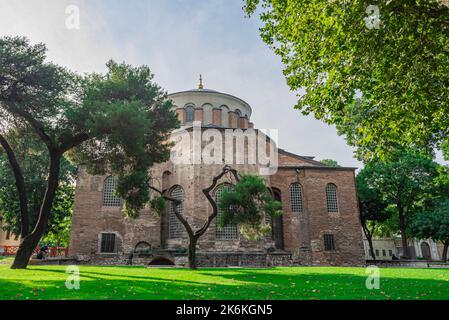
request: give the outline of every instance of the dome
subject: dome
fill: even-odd
[[[248,103],[238,97],[212,89],[204,88],[202,82],[201,76],[198,87],[199,88],[171,93],[168,96],[173,102],[179,117],[180,122],[184,125],[188,125],[193,123],[193,121],[201,121],[203,126],[209,126],[211,125],[220,127],[241,128],[247,128],[253,126],[249,121],[252,113],[252,109]]]

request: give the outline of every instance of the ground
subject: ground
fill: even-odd
[[[0,300],[17,299],[226,299],[394,299],[449,299],[449,271],[442,269],[403,269],[397,268],[381,269],[380,290],[368,290],[365,285],[366,277],[365,268],[321,267],[283,267],[262,269],[240,268],[200,269],[196,271],[180,268],[109,267],[89,266],[80,266],[81,281],[79,290],[68,290],[65,285],[67,277],[65,266],[33,266],[25,270],[11,270],[7,264],[8,260],[0,260]]]

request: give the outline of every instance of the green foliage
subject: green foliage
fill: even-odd
[[[55,199],[53,203],[52,209],[49,220],[49,224],[47,228],[47,231],[42,240],[43,243],[58,246],[62,246],[66,247],[69,246],[72,222],[73,205],[74,199],[75,188],[73,184],[60,184],[56,193]]]
[[[49,158],[44,145],[31,132],[24,130],[11,131],[5,135],[14,151],[23,171],[27,188],[28,207],[29,209],[29,228],[33,229],[37,221],[45,192],[47,184],[47,175],[49,163]],[[20,234],[20,208],[18,195],[14,176],[7,158],[5,151],[0,146],[0,210],[4,224],[4,228],[18,235]],[[60,180],[60,184],[57,191],[46,232],[47,235],[53,234],[57,235],[61,230],[59,226],[62,221],[71,217],[74,189],[73,185],[77,168],[64,158],[61,160]]]
[[[403,212],[406,226],[412,220],[415,212],[430,206],[433,198],[444,192],[444,188],[437,183],[443,168],[430,158],[413,151],[396,151],[393,155],[386,160],[374,160],[367,163],[357,176],[357,187],[358,195],[361,201],[361,211],[366,220],[376,220],[380,219],[384,226],[388,226],[391,232],[399,231],[400,225],[398,218],[399,211]],[[393,215],[388,219],[391,210]]]
[[[147,66],[137,68],[124,64],[120,64],[110,61],[107,65],[109,72],[105,75],[95,74],[85,80],[84,87],[85,91],[82,105],[77,112],[77,121],[82,120],[85,127],[95,138],[87,141],[74,150],[71,154],[71,158],[80,163],[86,164],[90,173],[101,174],[109,172],[117,176],[119,180],[118,187],[116,191],[117,195],[125,200],[124,210],[127,215],[135,218],[149,200],[149,194],[148,183],[149,179],[148,168],[156,163],[165,161],[169,159],[171,143],[166,143],[172,130],[179,126],[178,118],[172,108],[172,104],[160,87],[152,82],[153,76]]]
[[[118,195],[125,200],[125,214],[135,217],[149,199],[145,182],[148,178],[148,168],[155,163],[166,161],[169,157],[171,144],[167,142],[171,131],[180,125],[171,102],[164,91],[152,81],[153,76],[147,66],[133,67],[124,63],[107,62],[107,74],[94,74],[81,78],[54,64],[46,62],[46,49],[43,44],[31,45],[26,38],[0,38],[0,116],[5,126],[21,126],[30,127],[47,145],[50,153],[60,149],[66,151],[72,161],[86,166],[90,173],[97,174],[109,173],[119,177],[119,186]]]
[[[445,199],[447,200],[439,202],[434,208],[417,213],[413,221],[410,226],[410,233],[416,237],[420,239],[426,239],[430,238],[435,241],[439,241],[444,242],[449,240],[449,200]]]
[[[153,76],[147,66],[133,67],[124,63],[107,62],[107,74],[93,74],[82,77],[52,63],[46,61],[46,48],[44,44],[31,45],[26,38],[16,37],[1,37],[0,43],[0,144],[8,150],[8,141],[4,136],[7,131],[17,131],[21,129],[34,134],[45,147],[50,164],[46,173],[47,186],[37,221],[31,232],[24,230],[24,236],[18,251],[12,269],[27,268],[32,251],[45,233],[60,181],[59,170],[64,154],[74,162],[85,166],[90,174],[111,174],[119,178],[119,186],[117,195],[125,200],[124,210],[126,215],[136,217],[149,199],[147,185],[149,168],[155,163],[168,160],[171,144],[167,142],[171,131],[179,126],[176,114],[165,92],[152,81]],[[23,182],[20,165],[15,162],[13,151],[9,155],[11,168],[14,170],[21,200],[21,216],[23,222],[27,217],[27,209],[24,204],[27,185]]]
[[[319,161],[323,164],[330,167],[340,167],[340,166],[336,160],[328,159],[322,159],[324,160]]]
[[[448,141],[444,141],[441,146],[442,152],[443,150],[443,155],[446,160],[449,160],[449,139]]]
[[[264,181],[261,177],[254,175],[243,175],[240,180],[231,188],[224,188],[218,201],[218,207],[222,210],[222,214],[219,216],[218,223],[219,228],[232,224],[239,225],[241,233],[249,239],[258,239],[269,232],[271,228],[265,221],[265,217],[269,216],[272,217],[282,215],[281,207],[281,203],[275,200],[267,188]]]
[[[316,118],[337,126],[339,134],[345,134],[350,145],[356,146],[359,158],[370,159],[387,154],[401,146],[417,148],[429,153],[444,140],[448,143],[449,119],[446,115],[449,108],[449,9],[439,1],[403,0],[398,1],[380,0],[369,2],[358,0],[349,1],[343,0],[330,1],[314,0],[245,0],[245,11],[249,15],[259,12],[263,25],[261,29],[262,38],[282,60],[287,83],[294,92],[299,92],[296,108],[306,114],[313,113]],[[368,5],[377,5],[380,13],[380,28],[368,28],[366,22]]]
[[[387,209],[388,205],[384,200],[381,193],[380,193],[370,185],[371,176],[367,170],[363,170],[356,176],[356,185],[359,204],[360,218],[363,230],[367,239],[371,239],[374,235],[381,236],[384,231],[382,227],[385,226],[384,222],[391,218],[392,212]]]
[[[145,204],[149,202],[150,199],[149,194],[149,187],[147,182],[149,177],[147,173],[140,171],[135,171],[123,176],[118,178],[118,184],[115,193],[121,198],[125,200],[124,209],[125,213],[130,217],[136,218],[138,215],[140,210],[144,208]]]
[[[42,139],[48,139],[56,148],[70,137],[76,135],[81,129],[82,123],[71,121],[76,112],[74,112],[79,102],[79,77],[62,67],[46,62],[46,48],[44,44],[31,45],[26,38],[18,37],[2,37],[0,41],[0,116],[2,126],[12,128],[33,127]]]
[[[166,200],[161,196],[157,197],[155,197],[150,200],[150,206],[153,212],[155,212],[158,217],[159,217],[162,215],[166,208],[167,204],[166,205]]]

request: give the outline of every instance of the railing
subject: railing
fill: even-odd
[[[66,247],[58,247],[54,246],[56,247],[48,247],[49,249],[48,253],[48,257],[66,257],[68,254],[68,248]],[[5,256],[13,256],[17,253],[19,246],[5,246],[7,245],[3,246],[3,251],[2,255]],[[40,247],[37,247],[34,251],[35,254],[39,253]]]

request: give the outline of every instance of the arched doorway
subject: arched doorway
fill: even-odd
[[[275,248],[277,249],[284,250],[283,226],[283,219],[282,214],[281,216],[275,217],[272,220],[273,237],[275,244]],[[273,196],[276,201],[282,202],[281,194],[280,190],[276,188],[272,188]]]
[[[421,249],[422,257],[427,260],[431,260],[431,253],[429,244],[426,242],[422,242],[420,246],[421,246]]]
[[[149,263],[149,265],[154,266],[174,266],[174,263],[170,259],[162,257],[158,257],[154,259]]]

